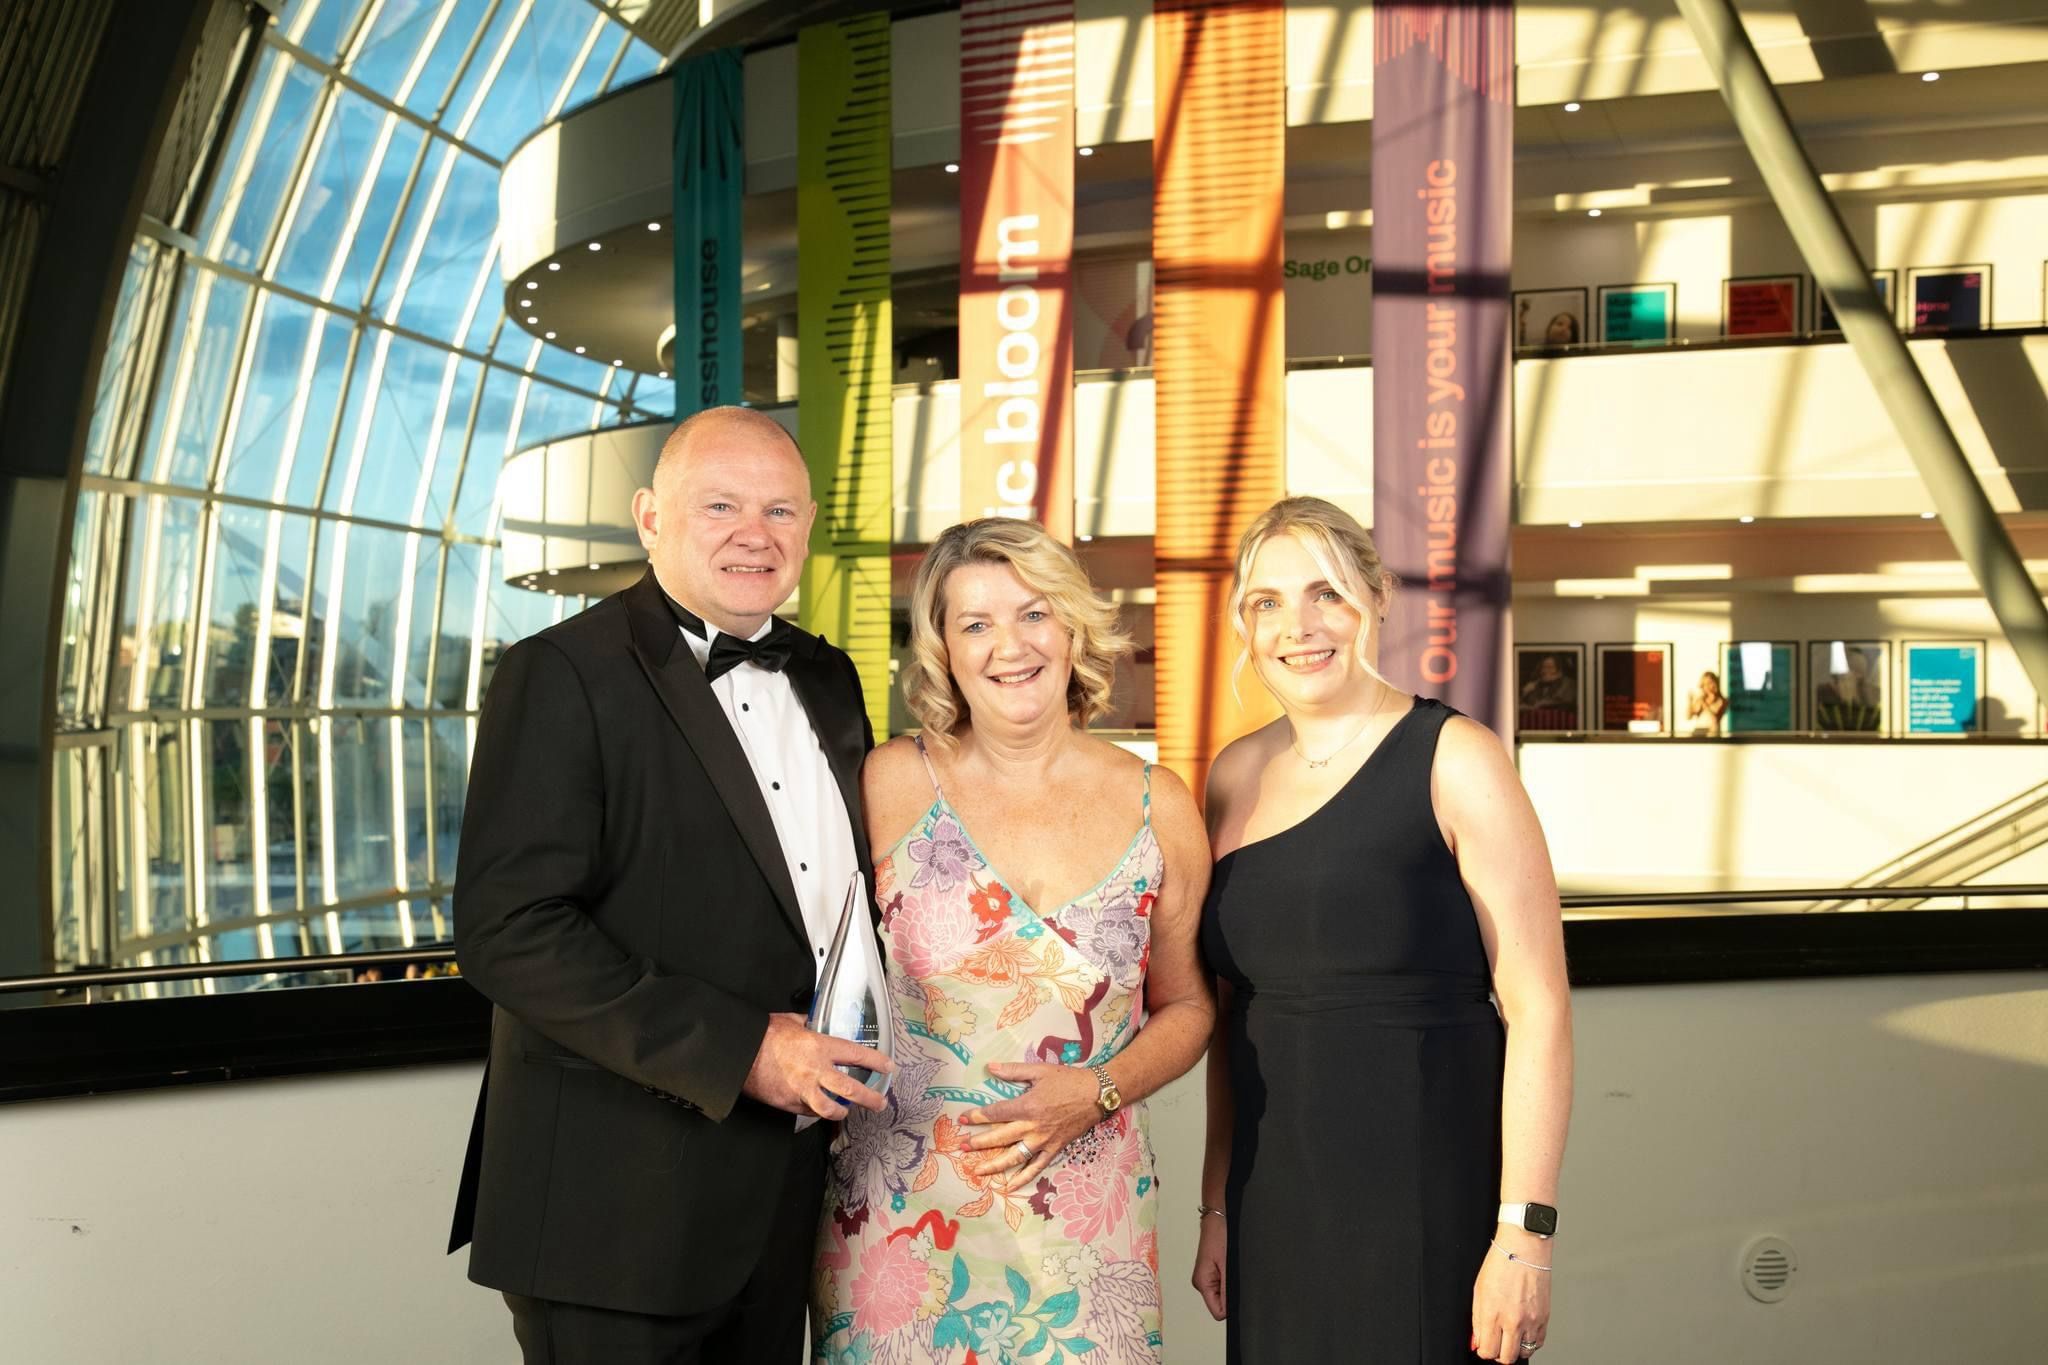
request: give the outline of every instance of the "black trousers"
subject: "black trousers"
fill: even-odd
[[[809,1289],[817,1228],[823,1203],[828,1125],[820,1123],[797,1137],[778,1203],[768,1212],[769,1233],[752,1275],[734,1299],[703,1312],[676,1317],[632,1313],[505,1293],[524,1365],[802,1365]]]

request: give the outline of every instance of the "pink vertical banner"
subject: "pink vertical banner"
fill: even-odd
[[[961,0],[961,265],[959,323],[963,516],[1008,515],[1036,519],[1063,541],[1073,541],[1072,396],[1073,368],[1071,303],[1074,218],[1074,0]]]
[[[1374,534],[1383,558],[1403,581],[1383,634],[1380,665],[1392,680],[1447,702],[1511,738],[1508,653],[1512,386],[1509,329],[1514,65],[1512,0],[1476,0],[1472,3],[1382,4],[1376,7],[1372,143]]]

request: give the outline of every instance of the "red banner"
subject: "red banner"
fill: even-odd
[[[1512,471],[1509,297],[1514,93],[1514,12],[1510,0],[1469,0],[1465,3],[1382,3],[1375,8],[1374,118],[1372,123],[1374,535],[1383,559],[1403,580],[1382,637],[1381,668],[1392,680],[1447,702],[1508,737],[1512,718],[1505,667],[1509,626],[1509,502]]]
[[[961,0],[961,267],[959,331],[963,517],[1006,515],[1035,519],[1065,542],[1073,539],[1071,286],[1074,212],[1074,0]]]

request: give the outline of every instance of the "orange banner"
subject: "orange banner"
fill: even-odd
[[[1212,757],[1230,739],[1278,713],[1248,668],[1232,697],[1231,676],[1241,648],[1227,599],[1235,544],[1250,522],[1284,494],[1284,326],[1282,286],[1285,93],[1283,6],[1279,0],[1155,0],[1154,331],[1157,518],[1155,545],[1158,756],[1200,792]]]
[[[1073,362],[1071,306],[1074,203],[1074,0],[961,0],[961,271],[959,331],[963,517],[1006,515],[1036,519],[1064,542],[1073,540],[1072,401]]]

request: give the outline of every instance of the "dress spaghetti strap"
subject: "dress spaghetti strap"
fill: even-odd
[[[1152,799],[1151,794],[1151,775],[1154,765],[1147,761],[1143,766],[1142,822],[1145,827],[1149,827],[1150,823]]]
[[[936,797],[940,800],[944,800],[943,792],[921,734],[916,734],[911,737],[923,762]],[[1147,802],[1149,819],[1149,770],[1148,768],[1147,787]]]

